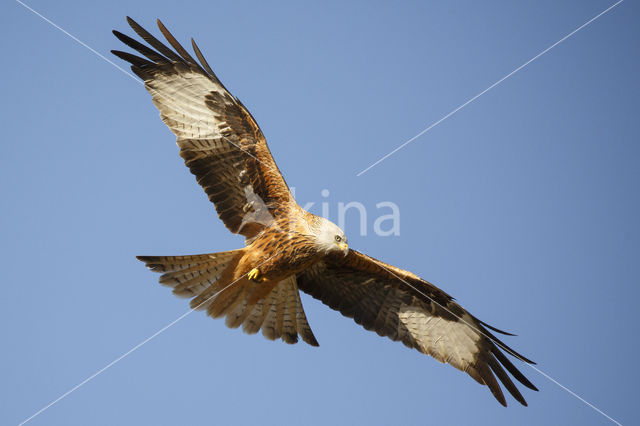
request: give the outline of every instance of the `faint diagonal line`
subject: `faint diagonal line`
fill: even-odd
[[[140,79],[115,63],[88,45],[35,10],[20,0],[15,1],[54,27],[59,30],[72,39],[89,50],[96,55],[136,81],[137,83],[144,84],[144,82]],[[279,173],[274,167],[264,162],[225,136],[224,140],[236,147],[272,171]]]
[[[583,398],[574,392],[570,389],[563,385],[543,371],[531,364],[526,364],[530,367],[549,380],[591,408],[617,425],[622,426],[622,424],[605,413],[594,405]]]
[[[192,313],[197,310],[206,303],[213,299],[244,277],[244,275],[229,284],[221,290],[206,299],[205,300],[159,330],[136,345],[88,377],[30,416],[21,422],[20,422],[18,426],[22,426],[65,398],[78,389],[132,353]],[[256,266],[258,268],[280,253],[277,253]]]
[[[531,59],[443,117],[356,175],[361,175],[439,124],[528,65],[576,33],[581,30],[625,0],[620,0],[552,45],[547,48]],[[217,296],[242,278],[239,278],[211,296],[197,306],[191,309],[118,357],[99,370],[23,421],[18,425],[23,425],[30,421],[120,361],[189,315],[201,306]],[[63,33],[142,85],[141,80],[65,30],[20,0],[15,1]],[[532,365],[527,365],[611,421],[619,425],[620,423],[539,369]],[[398,276],[394,272],[383,266],[391,274],[453,315],[457,317],[455,314]],[[463,322],[489,339],[494,340],[474,326],[458,316],[458,318]],[[275,255],[262,262],[259,266],[276,256]],[[233,145],[237,146],[233,142],[229,141]],[[239,147],[242,151],[246,151]]]
[[[379,265],[388,272],[399,280],[437,305],[467,325],[471,328],[491,341],[495,343],[495,339],[481,330],[474,324],[470,323],[461,317],[457,315],[445,306],[444,306],[399,276],[380,262]],[[591,408],[617,425],[622,426],[622,424],[576,393],[553,378],[549,375],[533,365],[525,362],[524,364],[533,369],[550,381],[552,382]]]
[[[69,37],[95,54],[96,55],[133,79],[137,82],[142,84],[142,81],[132,74],[109,59],[82,41],[41,14],[20,0],[15,1],[33,13],[38,16],[51,25],[62,32]]]
[[[521,70],[531,63],[545,54],[555,47],[563,42],[623,2],[625,0],[620,0],[615,3],[591,19],[533,57],[508,74],[503,77],[484,90],[471,98],[432,124],[373,163],[355,175],[358,177],[388,158],[414,141],[459,111]]]

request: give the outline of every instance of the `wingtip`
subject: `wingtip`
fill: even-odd
[[[497,328],[489,324],[474,317],[477,321],[478,321],[484,326],[490,329],[491,330],[504,335],[511,336],[517,336],[517,334],[511,333]]]
[[[126,44],[126,41],[125,41],[128,37],[123,33],[119,31],[114,29],[113,31],[112,29],[112,34],[119,40]]]
[[[518,354],[520,359],[526,363],[532,365],[537,365],[537,363],[519,354]]]
[[[131,55],[127,52],[124,52],[116,49],[112,49],[111,51],[110,49],[110,53],[126,61],[126,59],[125,59],[127,55]]]
[[[508,404],[503,395],[502,398],[500,398],[496,395],[494,393],[494,396],[499,403],[504,407],[508,407]]]

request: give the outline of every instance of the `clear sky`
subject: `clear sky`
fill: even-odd
[[[122,67],[108,50],[122,48],[110,30],[130,32],[124,18],[128,14],[156,34],[155,17],[161,18],[178,39],[186,43],[192,35],[225,85],[248,106],[262,127],[275,158],[301,204],[326,202],[333,220],[339,202],[360,201],[367,209],[367,236],[360,235],[357,214],[347,216],[346,231],[352,247],[409,270],[442,287],[481,320],[519,335],[505,341],[537,362],[540,369],[618,421],[637,424],[638,347],[640,159],[640,6],[627,0],[362,176],[355,174],[610,6],[614,1],[456,2],[322,2],[304,6],[297,2],[135,2],[120,0],[98,3],[30,1],[29,5]],[[0,157],[2,293],[0,297],[0,424],[17,424],[188,311],[188,302],[177,298],[133,257],[137,254],[183,254],[221,251],[241,247],[242,239],[228,232],[180,159],[175,142],[141,85],[14,1],[4,1],[1,10],[3,144]],[[526,365],[517,364],[541,392],[522,391],[530,406],[526,409],[508,397],[509,408],[501,407],[486,389],[461,372],[365,330],[305,294],[302,302],[321,347],[292,346],[233,330],[199,312],[189,315],[32,420],[32,425],[321,424],[417,425],[612,424],[604,417]],[[401,211],[400,236],[375,236],[376,203],[395,202]]]

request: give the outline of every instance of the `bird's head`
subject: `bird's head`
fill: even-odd
[[[343,231],[336,225],[332,222],[319,216],[319,222],[316,228],[316,237],[319,248],[327,253],[334,252],[341,252],[346,256],[349,250],[347,243],[347,239]]]

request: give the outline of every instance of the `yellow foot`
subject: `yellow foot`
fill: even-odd
[[[248,274],[248,278],[253,281],[256,282],[263,282],[266,280],[265,279],[261,274],[258,268],[253,268]]]

